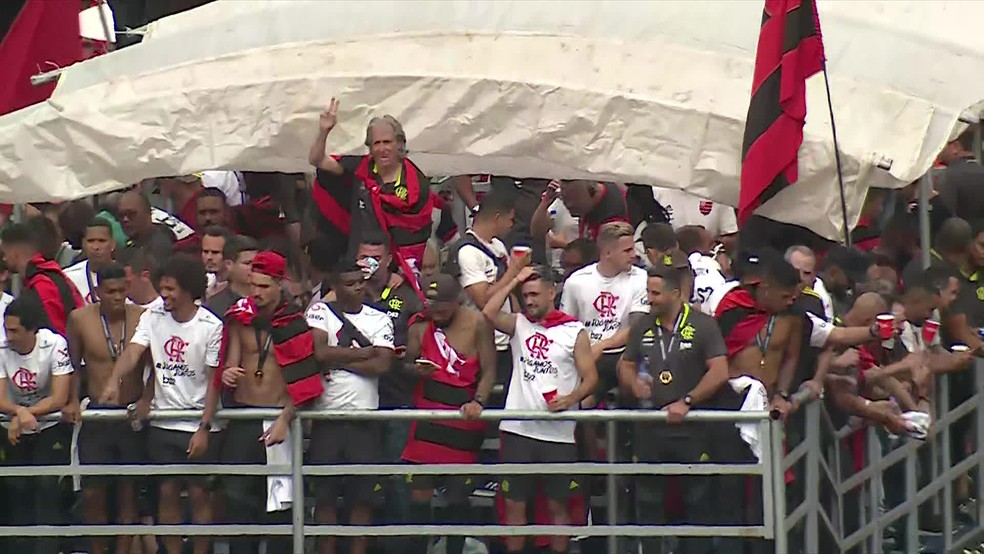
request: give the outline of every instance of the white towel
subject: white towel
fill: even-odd
[[[274,512],[290,509],[292,501],[292,480],[290,475],[272,475],[267,477],[267,512]],[[286,440],[282,443],[266,448],[267,465],[292,465],[292,435],[288,434]],[[273,425],[274,421],[263,421],[264,433]]]
[[[78,440],[82,424],[81,419],[78,423],[74,424],[70,449],[70,472],[73,482],[73,491],[77,492],[81,490],[80,460],[79,455]],[[80,402],[80,413],[84,412],[90,403],[90,397],[85,397]]]
[[[768,397],[765,387],[760,381],[748,376],[742,376],[728,380],[735,393],[742,394],[747,390],[744,400],[739,411],[763,411],[768,409]],[[758,460],[762,461],[762,438],[760,432],[760,423],[735,423],[741,436]]]

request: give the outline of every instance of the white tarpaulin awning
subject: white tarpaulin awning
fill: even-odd
[[[430,174],[484,173],[563,178],[586,177],[683,189],[731,205],[737,204],[742,136],[762,7],[760,1],[505,1],[483,0],[338,2],[221,0],[152,24],[143,43],[67,68],[51,100],[0,118],[0,201],[19,202],[78,197],[114,189],[144,178],[210,169],[304,172],[319,112],[332,95],[341,98],[340,124],[329,138],[329,148],[338,153],[363,153],[364,127],[371,116],[389,112],[403,122],[412,159]],[[984,17],[984,4],[958,1],[820,1],[819,7],[852,219],[868,186],[899,187],[921,176],[954,131],[961,113],[984,98],[984,40],[975,27]],[[801,152],[800,181],[762,207],[758,214],[805,226],[828,238],[841,236],[835,166],[822,75],[809,81],[806,138]],[[881,159],[893,160],[889,172],[875,168]]]

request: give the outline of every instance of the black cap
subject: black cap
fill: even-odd
[[[426,279],[422,285],[425,298],[431,303],[447,303],[460,301],[462,289],[456,278],[446,274],[436,274]]]

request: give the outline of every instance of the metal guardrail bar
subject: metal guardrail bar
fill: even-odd
[[[563,421],[588,421],[600,422],[615,421],[660,423],[667,421],[667,412],[656,410],[575,410],[560,412],[517,410],[485,409],[479,419],[491,421],[510,420]],[[401,409],[397,410],[329,410],[317,411],[297,410],[297,417],[302,420],[363,421],[417,420],[439,421],[444,420],[461,420],[462,416],[455,410],[432,410]],[[694,410],[686,416],[685,421],[711,422],[753,423],[769,419],[769,413],[765,411]],[[274,419],[280,415],[280,409],[240,408],[219,410],[216,415],[217,420],[255,420]],[[199,420],[202,415],[202,410],[162,410],[149,413],[149,420]],[[122,420],[127,418],[126,411],[121,409],[93,409],[82,412],[83,420]],[[37,419],[42,420],[59,420],[59,415],[51,414]]]
[[[763,468],[757,464],[691,464],[609,463],[582,462],[574,463],[524,464],[520,463],[500,464],[340,464],[303,466],[301,474],[309,476],[339,476],[452,475],[533,475],[566,473],[578,475],[763,475]],[[251,476],[291,475],[291,466],[284,464],[149,464],[91,465],[8,466],[0,467],[0,477],[63,476],[67,473],[89,476],[130,476],[163,475],[222,475]]]
[[[359,421],[408,420],[462,420],[460,412],[448,410],[332,410],[328,411],[299,411],[291,426],[293,462],[289,465],[243,464],[187,464],[106,466],[73,464],[53,466],[0,466],[0,476],[24,477],[46,475],[125,475],[170,474],[193,475],[291,475],[293,498],[290,525],[104,525],[0,527],[0,536],[43,537],[144,535],[148,534],[178,536],[292,536],[294,554],[303,554],[305,536],[401,536],[405,535],[508,536],[551,535],[608,537],[609,553],[614,554],[618,537],[700,536],[711,537],[754,537],[775,538],[778,552],[785,554],[785,537],[773,516],[757,526],[720,526],[708,525],[672,526],[608,525],[604,526],[482,525],[450,526],[393,525],[367,526],[305,525],[304,476],[328,475],[473,474],[604,474],[612,484],[616,475],[658,474],[750,474],[763,476],[763,494],[775,504],[763,510],[764,514],[784,514],[783,472],[777,456],[781,449],[781,426],[765,412],[713,411],[693,411],[685,418],[690,421],[745,423],[756,422],[767,436],[763,450],[766,454],[758,464],[659,464],[608,463],[540,464],[473,464],[423,465],[395,464],[303,466],[303,420]],[[505,420],[590,421],[606,422],[613,438],[615,422],[667,422],[667,412],[645,410],[577,411],[554,413],[536,411],[484,410],[481,420]],[[220,410],[216,420],[270,420],[279,416],[280,409],[243,408]],[[122,409],[95,409],[83,412],[82,421],[120,421],[128,416]],[[150,420],[198,420],[203,413],[198,410],[152,411]],[[610,486],[606,496],[610,514],[619,499],[616,487]],[[52,414],[38,419],[55,421],[60,415]]]
[[[398,525],[364,526],[348,525],[305,525],[304,536],[405,536],[409,535],[446,536],[585,536],[603,537],[612,536],[637,537],[686,536],[717,537],[762,537],[764,526],[708,526],[688,525],[666,526],[621,525],[607,526],[534,525],[520,526],[488,525]],[[294,528],[290,524],[274,525],[142,525],[129,525],[94,525],[10,527],[0,526],[0,537],[53,537],[126,536],[155,535],[164,536],[290,536]]]

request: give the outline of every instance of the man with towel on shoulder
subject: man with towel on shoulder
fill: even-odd
[[[290,464],[290,426],[295,414],[295,407],[319,396],[324,387],[314,358],[312,334],[301,311],[283,297],[281,282],[286,278],[286,259],[279,254],[271,251],[261,251],[253,258],[249,279],[250,296],[241,299],[227,311],[221,367],[207,397],[204,420],[211,421],[218,407],[221,386],[233,389],[237,407],[281,408],[280,416],[275,421],[230,420],[221,456],[222,462],[254,464]],[[226,491],[229,498],[227,514],[231,523],[286,523],[290,512],[282,512],[289,507],[291,486],[288,477],[227,476]],[[230,554],[257,554],[261,537],[231,537]],[[268,537],[268,551],[285,552],[290,549],[289,537]],[[278,513],[287,515],[281,522],[270,516]]]

